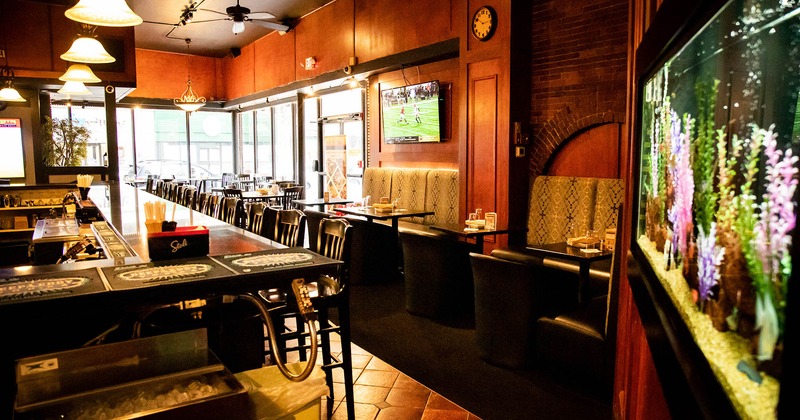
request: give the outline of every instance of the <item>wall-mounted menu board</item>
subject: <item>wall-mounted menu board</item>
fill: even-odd
[[[14,118],[0,118],[0,151],[0,178],[21,178],[25,176],[22,136],[21,123],[20,119]]]

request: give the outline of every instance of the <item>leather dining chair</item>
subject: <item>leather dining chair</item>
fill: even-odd
[[[222,200],[221,212],[219,218],[227,223],[235,226],[245,228],[244,219],[244,213],[243,202],[240,198],[234,197],[224,197]]]

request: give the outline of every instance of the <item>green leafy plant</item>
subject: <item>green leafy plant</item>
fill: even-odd
[[[692,144],[692,162],[695,188],[694,195],[696,219],[697,225],[703,228],[704,232],[709,232],[713,221],[717,202],[717,196],[714,190],[714,178],[716,155],[716,149],[714,119],[714,112],[719,81],[715,79],[711,82],[699,81],[695,84],[695,91],[698,102],[698,111],[695,140]]]
[[[48,166],[80,166],[87,153],[87,145],[91,134],[88,128],[81,126],[77,120],[64,119],[45,117],[45,121],[42,126],[42,151],[44,164]]]

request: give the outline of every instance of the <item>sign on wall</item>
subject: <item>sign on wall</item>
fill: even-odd
[[[24,178],[25,174],[21,124],[21,120],[16,118],[0,118],[0,152],[0,178]]]

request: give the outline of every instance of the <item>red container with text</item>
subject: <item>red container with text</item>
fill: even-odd
[[[174,231],[147,233],[148,242],[149,254],[151,260],[161,260],[205,256],[209,254],[209,230],[204,226],[185,226],[183,227],[177,227]]]

